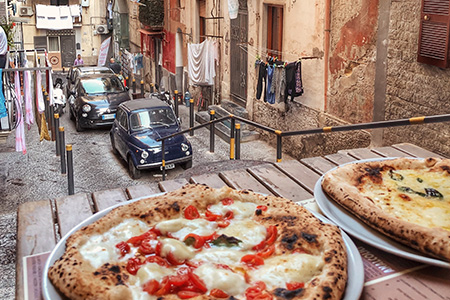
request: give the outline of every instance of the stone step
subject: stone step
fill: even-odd
[[[217,135],[225,141],[229,143],[230,139],[230,134],[231,120],[226,121],[215,124],[215,134]],[[259,139],[259,132],[249,130],[243,126],[245,124],[241,124],[241,142],[243,143]],[[210,120],[210,116],[208,111],[200,111],[195,114],[195,120],[201,124],[208,122]],[[229,115],[230,113],[225,114],[220,117],[217,113],[216,117],[219,118],[223,116]],[[209,125],[207,128],[209,129]]]

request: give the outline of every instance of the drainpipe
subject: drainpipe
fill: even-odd
[[[328,79],[328,72],[329,58],[330,38],[331,16],[331,1],[333,0],[326,0],[325,7],[325,26],[324,33],[325,31],[324,52],[324,106],[324,112],[326,112],[327,108],[327,101]]]

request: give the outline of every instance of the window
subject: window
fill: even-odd
[[[34,48],[37,49],[47,49],[47,37],[45,36],[34,36]]]
[[[422,5],[420,30],[419,35],[418,58],[418,62],[432,65],[443,68],[449,68],[449,63],[448,59],[449,53],[450,11],[450,0],[444,0],[438,1],[432,0],[423,0]]]
[[[51,0],[50,3],[50,5],[58,5],[56,6],[65,5],[69,5],[69,0]]]
[[[55,51],[55,52],[59,51],[59,37],[48,37],[48,51]]]
[[[204,0],[199,0],[198,5],[199,3],[199,39],[200,43],[204,41],[206,39],[205,34],[206,36],[206,1]]]
[[[283,7],[279,6],[272,5],[268,5],[267,8],[267,49],[268,53],[267,54],[271,56],[278,57],[278,59],[282,59],[282,51],[283,29]]]

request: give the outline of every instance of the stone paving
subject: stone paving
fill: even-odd
[[[64,196],[68,194],[67,177],[60,174],[60,161],[55,152],[55,143],[47,141],[40,142],[37,128],[35,124],[30,130],[25,129],[26,133],[27,154],[22,154],[14,150],[15,133],[10,135],[5,143],[0,143],[0,197],[1,201],[0,222],[0,286],[0,299],[14,299],[15,295],[16,229],[16,214],[18,206],[23,202],[44,200]],[[69,118],[66,107],[66,113],[60,117],[60,126],[64,126],[66,135],[65,140],[73,145],[73,150],[75,193],[87,193],[119,187],[123,188],[133,185],[147,183],[156,185],[158,181],[162,180],[160,171],[144,171],[141,179],[133,180],[128,176],[127,166],[124,161],[112,153],[109,138],[109,129],[89,130],[80,133],[76,132],[74,124]],[[216,136],[214,153],[209,153],[209,132],[206,128],[196,131],[193,137],[188,137],[194,147],[194,160],[192,169],[185,171],[180,167],[168,171],[167,179],[232,169],[242,168],[268,162],[274,162],[276,158],[276,149],[261,141],[254,141],[242,144],[240,161],[229,161],[229,145]],[[181,104],[180,111],[183,128],[187,128],[189,123],[188,108]],[[290,159],[287,155],[283,155],[283,160]]]

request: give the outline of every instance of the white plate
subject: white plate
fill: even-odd
[[[43,281],[42,286],[43,296],[45,300],[63,300],[67,298],[60,293],[58,291],[52,284],[47,275],[51,265],[65,253],[65,244],[68,237],[81,228],[94,222],[104,216],[113,209],[119,206],[128,204],[132,202],[147,198],[149,197],[147,196],[114,205],[97,213],[88,218],[75,227],[62,238],[55,247],[48,258],[44,267],[43,274]],[[342,235],[345,243],[348,257],[348,279],[345,294],[342,300],[350,300],[359,299],[363,289],[364,279],[364,268],[362,260],[358,250],[353,242],[347,234],[341,230]],[[328,219],[313,212],[316,216],[326,223],[331,223]],[[158,196],[165,193],[160,193],[150,196],[153,197]]]
[[[374,247],[401,257],[419,262],[446,268],[450,268],[450,263],[434,258],[427,256],[416,250],[400,243],[371,228],[330,198],[323,190],[321,184],[323,176],[321,176],[315,185],[314,194],[316,201],[323,214],[349,234],[354,237]],[[367,160],[356,161],[359,162],[386,160],[387,159],[369,159]]]

